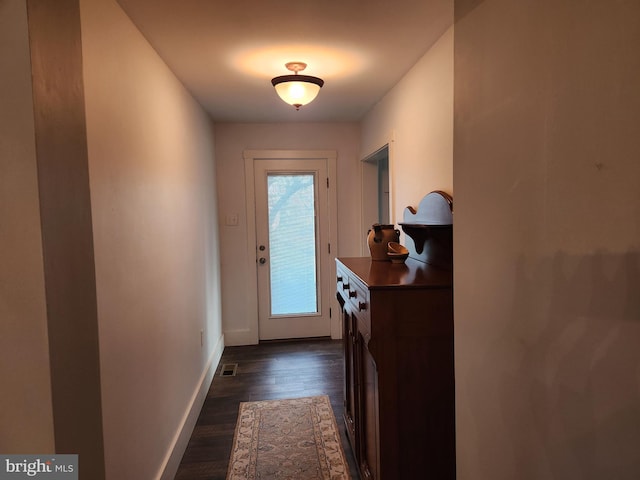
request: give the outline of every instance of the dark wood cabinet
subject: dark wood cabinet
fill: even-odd
[[[337,260],[337,296],[342,308],[345,363],[345,423],[362,479],[389,480],[428,478],[442,480],[455,479],[454,373],[453,340],[453,292],[451,271],[410,258],[403,265],[363,258],[341,258]]]

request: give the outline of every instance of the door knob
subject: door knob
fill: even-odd
[[[266,258],[262,257],[259,258],[259,262],[262,266],[263,265],[266,263]]]

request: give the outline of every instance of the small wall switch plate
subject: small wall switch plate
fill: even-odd
[[[231,213],[226,215],[225,220],[225,225],[228,226],[237,226],[238,224],[238,219],[239,215],[236,213]]]

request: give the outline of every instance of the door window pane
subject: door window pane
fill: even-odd
[[[268,174],[268,196],[271,310],[271,315],[283,315],[317,313],[316,250],[316,226],[314,180],[314,174]]]

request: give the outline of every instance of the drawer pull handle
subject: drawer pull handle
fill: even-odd
[[[350,289],[349,294],[349,298],[356,298],[357,296],[357,292],[355,291],[351,291]]]
[[[367,306],[366,302],[359,302],[358,307],[359,311],[367,310],[366,309]]]
[[[343,290],[349,290],[350,288],[349,284],[347,283],[343,283]]]
[[[341,282],[343,281],[343,277],[341,276],[337,276],[337,282]]]

